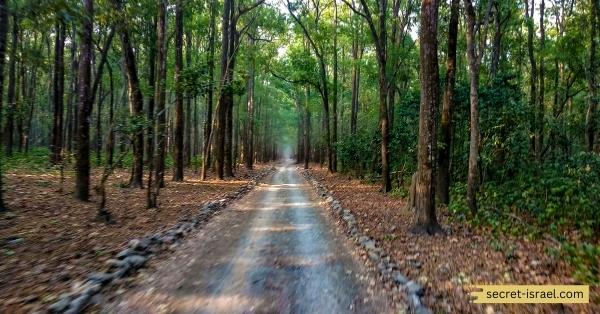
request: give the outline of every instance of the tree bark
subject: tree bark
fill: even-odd
[[[114,158],[114,146],[115,142],[114,121],[114,84],[112,67],[108,63],[107,69],[108,67],[109,79],[109,119],[108,124],[109,122],[109,128],[107,142],[106,146],[107,156],[107,166],[113,166]]]
[[[536,112],[535,108],[536,106],[537,92],[536,94],[537,74],[537,68],[535,59],[533,43],[534,29],[533,21],[534,9],[534,0],[529,3],[530,0],[525,0],[525,20],[527,24],[527,31],[528,29],[527,39],[528,55],[531,69],[530,70],[530,107],[533,112]],[[534,157],[537,150],[539,134],[538,135],[537,121],[534,121],[533,126],[534,139],[531,146]]]
[[[304,169],[309,169],[310,156],[311,144],[310,146],[311,113],[309,109],[310,90],[311,89],[307,88],[306,93],[306,102],[304,108],[305,108],[305,112],[304,116],[305,120],[304,135]]]
[[[476,195],[478,183],[478,170],[479,148],[479,123],[478,100],[479,70],[479,65],[476,47],[475,31],[476,17],[471,0],[464,0],[465,5],[467,24],[467,57],[469,65],[470,85],[470,132],[469,153],[468,166],[467,189],[467,202],[470,209],[473,214],[477,214],[477,204]],[[483,52],[479,50],[479,55]]]
[[[222,43],[221,66],[220,93],[216,110],[217,118],[216,129],[215,156],[215,165],[217,177],[220,179],[224,178],[226,136],[227,110],[232,102],[231,95],[226,89],[230,89],[231,81],[229,75],[229,68],[230,30],[231,17],[233,9],[233,0],[225,0],[224,4],[222,20]]]
[[[544,144],[544,136],[545,122],[544,124],[545,114],[544,98],[545,90],[545,66],[544,62],[545,36],[545,27],[544,23],[545,13],[545,1],[541,0],[540,9],[540,39],[539,62],[539,88],[538,101],[537,120],[537,132],[535,154],[537,162],[541,162],[542,158],[542,152]]]
[[[586,115],[586,142],[588,151],[592,152],[594,149],[597,126],[597,120],[596,114],[598,103],[596,78],[597,74],[597,63],[598,61],[596,56],[597,42],[597,33],[600,26],[598,21],[599,19],[599,9],[598,0],[591,0],[591,20],[590,27],[591,25],[590,40],[590,54],[588,76],[587,80],[588,94],[587,100],[588,104]]]
[[[195,123],[193,127],[192,126],[192,118],[194,115],[192,111],[192,100],[195,96],[191,92],[187,92],[185,99],[186,104],[185,115],[185,123],[184,154],[184,162],[185,166],[190,166],[193,153],[192,132],[192,128],[196,129]],[[192,33],[188,30],[185,37],[186,41],[186,67],[192,67],[192,58],[191,54],[192,48]]]
[[[165,105],[166,99],[166,65],[167,53],[166,48],[167,44],[166,31],[168,0],[161,0],[158,5],[159,11],[157,21],[157,52],[156,65],[155,100],[155,133],[154,174],[155,184],[154,191],[156,198],[160,188],[164,186],[165,157],[166,151],[166,115],[167,113]]]
[[[84,0],[83,5],[83,12],[82,29],[80,33],[81,50],[79,64],[79,81],[77,144],[76,175],[76,197],[80,200],[85,201],[89,200],[90,172],[90,143],[89,138],[90,116],[93,100],[91,97],[91,64],[93,44],[92,36],[93,32],[94,0]]]
[[[452,140],[452,118],[454,103],[456,72],[456,58],[459,9],[460,0],[452,0],[450,11],[450,19],[448,29],[448,45],[446,65],[446,77],[441,118],[441,143],[438,155],[438,176],[437,193],[441,204],[449,205],[450,167]]]
[[[63,108],[64,86],[64,46],[66,33],[65,30],[65,26],[58,16],[55,24],[56,34],[55,41],[53,81],[53,125],[51,147],[50,163],[54,165],[60,164],[62,159],[63,139]]]
[[[8,78],[6,120],[4,134],[5,152],[6,156],[12,156],[13,151],[14,123],[16,104],[16,68],[18,44],[19,23],[19,18],[15,12],[12,16],[13,21],[12,30],[11,53],[10,58]]]
[[[4,79],[4,71],[6,48],[6,40],[8,29],[8,10],[6,0],[0,0],[0,124],[2,120],[3,103]],[[8,210],[4,202],[4,195],[3,197],[4,190],[2,169],[1,168],[2,164],[0,162],[0,213]],[[0,125],[0,133],[3,131]],[[2,138],[2,134],[0,134],[0,139]]]
[[[336,150],[337,144],[338,114],[338,108],[337,110],[338,102],[338,42],[338,12],[337,1],[333,1],[334,5],[334,13],[333,56],[333,85],[332,90],[333,96],[332,113],[333,117],[332,122],[332,142],[331,146],[332,152],[331,162],[332,162],[331,168],[332,172],[337,172],[337,155]]]
[[[175,30],[175,47],[176,51],[175,62],[175,80],[176,92],[175,111],[176,109],[174,140],[174,164],[173,181],[184,181],[184,116],[183,99],[184,95],[182,89],[183,88],[181,79],[183,64],[183,5],[182,0],[178,0],[176,5]]]
[[[213,116],[214,72],[215,62],[214,58],[215,54],[215,44],[216,22],[216,0],[211,0],[210,9],[211,10],[210,17],[210,30],[208,48],[209,51],[208,56],[208,64],[209,86],[206,98],[207,98],[205,122],[204,123],[204,133],[202,157],[202,161],[201,180],[205,180],[210,163],[210,156],[212,132]]]
[[[420,71],[421,93],[419,120],[418,158],[415,203],[416,219],[412,231],[416,233],[422,233],[433,234],[442,231],[436,219],[435,195],[435,173],[434,168],[435,164],[436,130],[435,122],[436,116],[436,110],[439,98],[439,82],[437,48],[437,29],[439,4],[438,0],[422,0],[421,5],[420,30],[419,36],[420,40]]]
[[[77,38],[75,26],[72,26],[70,49],[71,65],[71,74],[67,104],[67,122],[65,128],[65,144],[67,152],[72,152],[75,135],[77,108],[76,110],[78,87],[78,80],[77,75],[79,64],[78,66],[77,49]]]
[[[255,62],[253,53],[255,48],[254,39],[250,38],[249,40],[251,52],[252,53],[250,62],[249,63],[248,79],[247,88],[247,119],[245,139],[244,152],[245,165],[247,169],[252,169],[254,160],[253,158],[254,154],[254,143],[253,139],[254,135],[253,133],[254,127],[254,98]]]

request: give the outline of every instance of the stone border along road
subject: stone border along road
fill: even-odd
[[[203,225],[213,216],[232,202],[242,197],[252,190],[261,179],[273,172],[276,169],[272,167],[254,176],[252,180],[235,192],[230,193],[222,199],[204,202],[194,217],[190,219],[182,219],[168,230],[151,234],[139,239],[132,239],[125,249],[116,254],[114,258],[107,261],[109,268],[108,272],[91,272],[83,283],[73,283],[72,291],[61,295],[58,301],[48,307],[48,312],[71,314],[82,313],[91,302],[93,297],[115,279],[124,278],[135,274],[139,268],[143,267],[149,259],[159,253],[168,249],[173,245],[182,240],[187,234]]]
[[[376,266],[377,270],[384,281],[389,281],[405,291],[409,299],[411,312],[422,314],[428,314],[432,312],[422,304],[421,299],[425,291],[422,285],[415,281],[409,279],[398,270],[397,263],[392,261],[390,255],[377,245],[377,241],[371,238],[359,229],[355,218],[350,209],[343,208],[340,202],[327,190],[325,186],[315,179],[308,171],[304,170],[302,173],[306,179],[317,191],[317,195],[324,199],[328,208],[337,219],[341,219],[345,223],[349,236],[353,243],[365,251],[371,263]]]

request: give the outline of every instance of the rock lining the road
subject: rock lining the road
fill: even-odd
[[[421,299],[425,292],[424,287],[417,282],[406,277],[398,268],[396,263],[392,261],[390,255],[377,245],[377,241],[373,239],[360,230],[355,218],[351,210],[347,208],[343,208],[341,204],[326,187],[313,177],[307,170],[301,172],[306,179],[316,190],[318,195],[325,200],[328,209],[331,210],[335,217],[343,221],[353,243],[365,251],[368,258],[376,268],[382,279],[387,282],[390,282],[406,292],[412,312],[421,314],[432,313],[429,309],[424,306]]]
[[[106,262],[107,272],[91,272],[83,282],[78,281],[72,284],[71,292],[62,294],[56,302],[50,305],[47,309],[49,313],[56,313],[73,314],[82,313],[96,295],[105,287],[115,280],[125,278],[134,274],[147,263],[149,259],[153,257],[158,253],[172,249],[188,234],[192,231],[198,229],[212,217],[232,202],[242,197],[252,190],[258,183],[262,179],[274,171],[273,167],[253,177],[253,179],[236,191],[230,193],[221,199],[204,202],[193,217],[182,219],[169,229],[151,234],[139,239],[132,239],[125,248],[120,251],[111,259]]]

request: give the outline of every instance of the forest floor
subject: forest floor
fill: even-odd
[[[590,304],[577,305],[573,304],[523,305],[482,305],[470,303],[466,287],[470,284],[579,284],[572,277],[574,270],[566,263],[547,254],[547,249],[558,245],[549,239],[532,240],[507,236],[494,236],[486,228],[475,228],[450,220],[448,210],[442,209],[438,210],[438,219],[446,231],[446,235],[426,236],[413,235],[409,230],[413,222],[413,213],[405,208],[406,204],[404,199],[382,194],[379,185],[367,183],[338,174],[328,174],[327,170],[314,166],[310,171],[311,175],[322,183],[341,202],[343,207],[351,210],[356,218],[361,229],[369,236],[376,239],[398,264],[402,272],[410,278],[415,279],[425,285],[426,291],[422,301],[436,313],[555,313],[559,312],[574,313],[600,313],[600,287],[590,287]]]
[[[94,221],[100,197],[92,193],[91,202],[80,202],[73,198],[74,177],[72,172],[66,172],[61,192],[60,174],[58,170],[10,169],[5,174],[5,200],[11,211],[0,214],[0,313],[27,313],[40,310],[53,301],[71,285],[72,280],[80,280],[84,275],[101,267],[131,239],[172,227],[178,220],[193,214],[204,201],[220,198],[226,194],[237,190],[249,181],[252,175],[267,168],[259,165],[250,173],[241,168],[237,171],[236,178],[223,181],[214,180],[200,181],[198,174],[188,171],[184,182],[170,182],[171,174],[165,173],[166,187],[160,191],[158,209],[146,209],[146,189],[124,188],[130,175],[126,169],[118,170],[107,181],[107,209],[117,222],[108,225]],[[92,187],[99,182],[101,169],[94,169],[92,173]]]

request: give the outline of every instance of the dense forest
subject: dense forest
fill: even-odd
[[[37,0],[0,0],[0,102],[1,162],[0,213],[14,211],[7,197],[13,187],[5,175],[31,166],[57,174],[61,181],[73,179],[74,188],[63,195],[84,202],[99,194],[97,217],[108,224],[114,218],[105,204],[109,178],[118,171],[126,171],[129,177],[120,189],[144,189],[146,208],[158,207],[165,186],[193,178],[226,180],[257,165],[292,157],[304,169],[322,167],[333,173],[379,185],[380,193],[406,200],[406,209],[415,211],[411,231],[424,237],[445,232],[438,220],[440,211],[449,213],[450,219],[498,233],[537,238],[549,237],[561,244],[561,254],[575,266],[579,281],[599,283],[600,177],[600,120],[598,111],[600,76],[600,5],[598,0],[332,0],[237,0]],[[97,186],[92,183],[95,168],[98,172]]]

